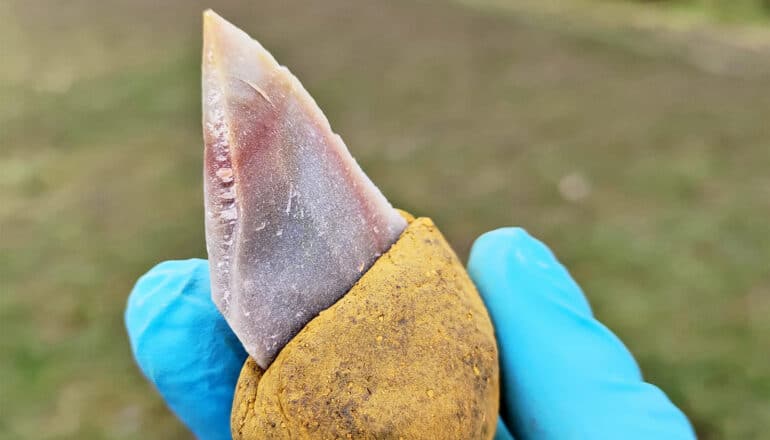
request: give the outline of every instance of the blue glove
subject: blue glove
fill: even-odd
[[[230,412],[237,379],[247,354],[210,298],[210,283],[208,261],[199,259],[182,261],[167,261],[156,266],[138,280],[128,300],[125,319],[133,353],[143,373],[155,386],[173,412],[202,440],[230,440]]]
[[[518,228],[504,228],[484,234],[474,243],[469,262],[469,271],[487,306],[494,324],[500,350],[501,374],[501,418],[518,439],[694,439],[695,435],[685,415],[672,404],[660,389],[644,381],[632,355],[615,335],[593,317],[590,307],[581,290],[547,247]]]
[[[496,440],[517,439],[695,439],[689,421],[658,388],[643,381],[633,357],[616,337],[593,317],[589,306],[580,289],[548,249],[521,229],[507,228],[485,234],[476,241],[471,252],[469,271],[485,301],[495,326],[500,349],[501,375],[501,411]],[[204,259],[161,263],[139,279],[129,299],[125,317],[133,352],[142,371],[156,387],[174,413],[202,440],[230,439],[229,417],[236,380],[247,355],[210,299],[208,265]]]

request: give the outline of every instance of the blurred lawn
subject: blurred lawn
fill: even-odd
[[[648,379],[662,386],[693,420],[702,438],[758,438],[770,431],[770,272],[770,127],[770,73],[752,67],[770,53],[710,44],[704,35],[646,34],[571,22],[569,17],[530,15],[522,7],[505,11],[432,1],[218,2],[172,0],[42,2],[0,1],[0,292],[0,439],[168,439],[189,437],[133,366],[121,319],[126,296],[137,276],[161,259],[205,256],[202,220],[199,66],[200,10],[211,5],[256,36],[302,79],[367,172],[397,206],[434,218],[464,258],[476,235],[502,225],[521,225],[550,244],[583,286],[599,317],[617,332],[637,356]],[[705,68],[722,59],[721,69]]]
[[[751,21],[766,21],[770,15],[770,0],[634,0],[643,3],[658,3],[670,8],[674,8],[708,15],[722,21],[738,22]]]

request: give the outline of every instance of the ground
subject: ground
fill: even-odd
[[[202,219],[199,63],[201,10],[210,5],[254,35],[301,78],[366,171],[396,206],[433,218],[464,259],[475,236],[499,225],[521,225],[550,245],[582,285],[597,314],[635,353],[648,380],[661,386],[688,414],[703,439],[756,438],[770,430],[770,378],[765,351],[770,344],[770,229],[770,147],[770,76],[761,36],[747,42],[714,32],[605,25],[573,14],[503,7],[491,1],[271,2],[133,1],[47,3],[9,0],[0,3],[0,103],[0,438],[167,439],[190,438],[133,365],[123,326],[124,301],[136,278],[161,259],[205,257]]]

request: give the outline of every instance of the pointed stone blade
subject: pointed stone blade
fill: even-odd
[[[325,116],[298,80],[255,40],[213,12],[204,13],[203,90],[203,121],[205,148],[204,183],[206,214],[206,237],[211,269],[212,295],[214,301],[249,353],[265,369],[285,344],[310,320],[346,293],[375,260],[397,240],[406,223],[359,167],[338,135],[333,133]]]

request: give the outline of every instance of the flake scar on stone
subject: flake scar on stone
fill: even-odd
[[[240,80],[242,81],[246,84],[252,88],[264,99],[273,106],[273,103],[269,96],[265,92],[263,89],[252,82],[247,80]]]

